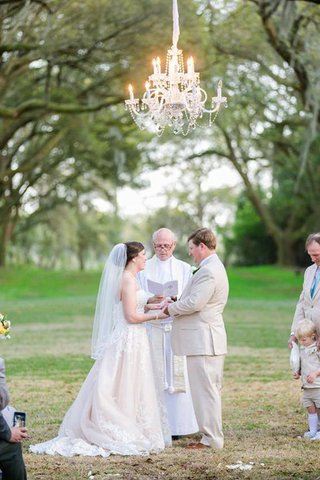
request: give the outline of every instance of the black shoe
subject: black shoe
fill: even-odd
[[[182,436],[178,435],[174,435],[171,437],[173,441],[178,440],[182,438]]]

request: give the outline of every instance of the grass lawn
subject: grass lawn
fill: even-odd
[[[94,480],[117,479],[197,479],[201,480],[258,479],[320,479],[320,443],[296,438],[308,429],[305,411],[300,405],[300,384],[292,379],[289,364],[289,356],[286,345],[295,306],[302,283],[302,276],[275,267],[229,269],[230,287],[230,299],[225,312],[225,321],[228,334],[229,354],[226,359],[223,395],[223,408],[225,447],[222,451],[188,451],[184,447],[189,439],[185,438],[173,443],[173,447],[159,454],[145,457],[126,457],[114,456],[107,459],[84,457],[64,458],[28,454],[28,444],[49,439],[56,435],[65,411],[72,402],[92,363],[89,356],[93,313],[100,273],[86,273],[41,271],[29,268],[0,270],[0,311],[7,314],[13,323],[12,340],[1,343],[1,354],[6,360],[8,381],[13,405],[19,410],[26,411],[30,437],[23,445],[29,480],[87,480],[89,470],[93,470]],[[253,464],[250,472],[227,468],[239,461]]]

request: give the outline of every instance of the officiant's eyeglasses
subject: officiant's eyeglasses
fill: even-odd
[[[157,250],[163,249],[165,250],[169,250],[171,247],[172,249],[173,243],[171,244],[154,244],[154,248]]]

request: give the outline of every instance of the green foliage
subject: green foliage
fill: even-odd
[[[319,230],[318,171],[319,157],[317,145],[319,141],[319,48],[316,52],[315,43],[319,43],[320,23],[319,9],[310,2],[278,2],[254,0],[247,2],[230,1],[218,6],[209,2],[202,7],[207,20],[210,33],[211,48],[207,50],[206,64],[210,66],[210,59],[220,58],[216,70],[223,73],[224,84],[231,108],[219,115],[216,124],[218,128],[211,140],[211,145],[202,149],[202,157],[206,154],[212,158],[227,158],[240,175],[248,198],[276,247],[277,261],[282,264],[295,264],[298,260],[296,253],[308,232]],[[216,83],[216,77],[211,75],[212,82]],[[261,194],[264,190],[268,200]]]
[[[239,174],[249,199],[276,247],[279,262],[294,264],[297,260],[296,254],[309,230],[319,230],[319,120],[318,109],[319,87],[319,9],[310,2],[239,1],[211,2],[180,0],[181,43],[186,58],[192,52],[207,91],[214,90],[218,79],[223,78],[230,108],[220,114],[213,134],[210,129],[197,130],[189,139],[178,140],[178,151],[173,148],[174,140],[167,134],[159,141],[137,131],[129,116],[123,110],[122,103],[129,80],[135,82],[135,91],[140,94],[143,82],[151,71],[151,58],[171,45],[171,3],[162,0],[146,1],[89,0],[81,2],[7,2],[1,10],[0,119],[2,123],[0,134],[0,265],[4,263],[7,244],[16,236],[42,219],[43,210],[55,210],[57,204],[81,198],[81,203],[101,197],[116,209],[116,189],[124,185],[140,186],[139,175],[144,167],[155,168],[160,164],[179,163],[181,167],[181,189],[168,200],[169,209],[183,210],[192,225],[205,223],[220,228],[219,209],[232,210],[232,195],[228,198],[226,190],[217,191],[205,186],[206,174],[222,161],[228,161]],[[79,249],[89,242],[91,227],[83,225],[83,238],[78,243],[79,264],[84,265]],[[54,241],[54,236],[40,233],[44,252]],[[185,178],[185,159],[200,160]],[[263,188],[269,201],[263,201]]]
[[[116,207],[116,189],[128,183],[133,187],[139,186],[138,174],[143,160],[139,143],[150,136],[138,132],[129,115],[124,113],[122,104],[127,82],[132,81],[132,67],[135,73],[135,82],[140,83],[151,71],[151,57],[158,53],[159,40],[170,47],[172,23],[165,21],[171,13],[171,6],[160,0],[151,3],[146,0],[118,2],[114,0],[89,0],[80,4],[75,1],[66,2],[58,0],[55,4],[45,1],[38,5],[33,2],[5,6],[0,12],[1,48],[0,83],[2,87],[0,97],[0,118],[3,124],[0,137],[0,266],[5,263],[7,246],[16,228],[16,235],[42,221],[46,222],[42,211],[53,210],[51,217],[58,212],[55,208],[58,203],[69,202],[86,194],[95,197],[101,197]],[[195,41],[201,45],[202,33],[194,25],[204,27],[204,20],[195,16],[196,4],[181,0],[181,20],[186,28],[182,36],[186,49]],[[49,232],[46,239],[39,239],[45,250],[55,239]],[[47,258],[44,262],[53,265],[55,261]],[[26,210],[31,219],[26,220]]]
[[[8,256],[11,265],[33,264],[45,268],[79,268],[83,270],[87,268],[93,268],[100,265],[113,245],[121,240],[122,220],[114,213],[103,213],[96,210],[89,200],[78,200],[78,206],[75,201],[69,203],[64,203],[48,209],[38,210],[32,215],[27,216],[20,223],[13,242],[10,247]]]
[[[234,224],[232,227],[232,238],[225,240],[227,255],[231,257],[233,263],[240,265],[252,265],[271,264],[276,262],[277,256],[277,251],[276,246],[271,236],[267,232],[265,226],[247,198],[243,195],[238,201]]]

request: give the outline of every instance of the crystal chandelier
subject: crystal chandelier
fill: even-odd
[[[145,84],[145,91],[141,101],[134,97],[133,86],[129,85],[130,98],[125,101],[125,107],[129,110],[134,121],[141,130],[154,126],[160,137],[167,126],[171,128],[174,134],[180,134],[187,135],[191,129],[195,129],[199,125],[198,120],[202,118],[205,112],[209,115],[208,126],[212,125],[222,105],[227,106],[227,98],[222,96],[222,81],[218,81],[217,96],[212,98],[210,110],[205,108],[207,94],[200,86],[200,78],[199,73],[195,72],[193,56],[187,60],[187,73],[184,69],[183,54],[177,46],[180,33],[178,7],[177,0],[173,0],[173,28],[172,47],[168,50],[165,68],[164,72],[161,72],[161,62],[159,57],[153,60],[153,73]]]

